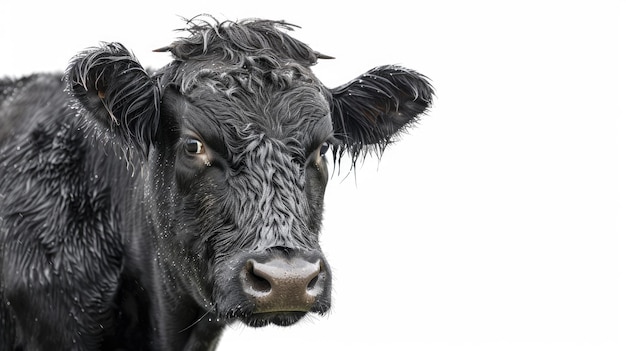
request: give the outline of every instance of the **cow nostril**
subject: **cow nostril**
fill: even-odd
[[[317,268],[314,273],[311,279],[308,283],[306,287],[306,292],[312,296],[316,296],[320,294],[324,289],[324,282],[326,279],[326,274],[323,262],[317,261],[316,264]]]
[[[268,294],[271,290],[271,284],[268,280],[261,276],[255,273],[255,268],[254,261],[251,260],[247,262],[245,267],[243,271],[243,278],[246,283],[245,286],[245,291],[249,294],[253,296],[262,296]]]
[[[312,280],[308,283],[307,288],[307,290],[310,291],[315,289],[318,281],[319,281],[319,275],[317,275],[312,278]]]

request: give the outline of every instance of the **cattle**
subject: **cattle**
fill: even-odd
[[[335,165],[346,155],[354,163],[368,153],[378,154],[430,108],[434,94],[429,79],[413,70],[394,65],[376,67],[340,87],[328,89],[310,70],[318,60],[331,59],[289,35],[296,26],[282,21],[261,20],[217,21],[208,16],[188,20],[185,36],[156,51],[170,53],[173,61],[158,70],[146,70],[131,52],[119,43],[105,43],[75,55],[64,74],[40,74],[0,80],[0,350],[214,350],[225,327],[236,320],[253,327],[292,325],[308,314],[326,314],[331,304],[331,271],[319,245],[325,189],[330,176],[330,154]]]

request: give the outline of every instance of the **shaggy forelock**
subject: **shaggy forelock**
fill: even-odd
[[[328,58],[312,50],[309,46],[286,34],[285,31],[290,31],[298,26],[281,21],[249,19],[236,22],[230,21],[218,22],[215,18],[208,16],[198,16],[186,21],[188,27],[180,30],[189,33],[188,37],[181,38],[170,45],[155,51],[169,51],[179,60],[196,60],[218,59],[236,64],[243,62],[246,56],[274,56],[282,60],[293,60],[305,66],[309,66],[315,64],[318,58]]]
[[[307,45],[285,33],[296,27],[283,21],[276,21],[249,19],[237,22],[227,21],[221,23],[210,17],[197,17],[187,21],[188,27],[182,30],[187,32],[190,36],[179,39],[168,46],[155,50],[160,52],[168,51],[173,55],[175,60],[158,74],[166,84],[176,84],[184,93],[197,85],[199,81],[207,78],[220,83],[229,89],[236,88],[235,84],[249,91],[254,90],[254,85],[263,86],[276,85],[284,89],[289,87],[294,79],[301,80],[316,81],[308,68],[316,63],[318,58],[330,58],[313,50]]]

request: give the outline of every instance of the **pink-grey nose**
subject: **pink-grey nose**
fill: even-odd
[[[308,312],[324,292],[327,275],[326,269],[320,259],[310,260],[298,257],[293,258],[279,257],[274,257],[266,261],[254,259],[248,259],[242,271],[240,276],[244,292],[255,305],[254,313],[289,312]]]

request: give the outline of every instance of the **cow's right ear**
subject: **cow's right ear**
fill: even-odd
[[[126,143],[133,145],[146,153],[156,134],[159,121],[159,90],[158,86],[132,54],[122,45],[118,43],[108,43],[94,49],[86,51],[78,55],[73,59],[66,72],[66,79],[71,92],[83,106],[90,118],[94,119],[102,126],[109,129]]]

